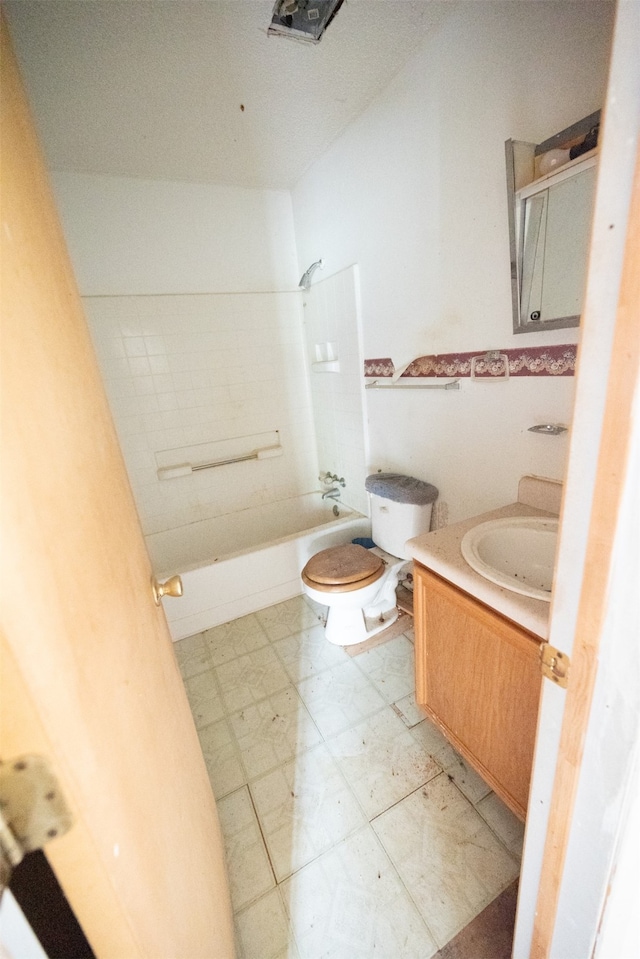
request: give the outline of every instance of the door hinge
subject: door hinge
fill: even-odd
[[[570,660],[569,656],[547,643],[543,643],[540,648],[540,659],[542,675],[551,680],[557,685],[563,688],[567,688],[570,664]]]
[[[22,860],[27,853],[41,848],[52,839],[67,832],[72,824],[72,816],[55,777],[44,757],[29,755],[6,762],[0,762],[0,891],[8,884],[13,870]]]

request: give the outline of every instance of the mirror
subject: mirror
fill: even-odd
[[[521,271],[519,317],[520,326],[541,327],[578,324],[581,313],[589,242],[589,232],[595,185],[595,158],[587,169],[572,171],[570,177],[546,186],[529,196],[518,196],[516,213],[517,231],[521,236]]]
[[[584,290],[594,196],[597,158],[594,145],[599,114],[595,114],[539,145],[510,140],[506,144],[511,252],[511,267],[514,332],[529,332],[575,326],[579,324]]]

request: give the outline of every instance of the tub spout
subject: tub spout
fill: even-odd
[[[323,500],[328,498],[334,500],[339,499],[340,495],[340,489],[335,486],[327,490],[322,493],[322,498]]]

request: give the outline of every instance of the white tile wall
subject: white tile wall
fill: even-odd
[[[355,510],[368,514],[368,502],[364,487],[366,475],[365,430],[363,407],[363,358],[360,345],[359,292],[358,267],[352,266],[343,271],[314,283],[304,298],[304,316],[305,338],[318,449],[318,461],[321,472],[331,472],[345,478],[346,484],[340,498]],[[332,343],[340,365],[340,372],[315,372],[311,365],[316,357],[315,345]]]
[[[244,509],[249,504],[268,503],[318,489],[318,472],[310,394],[304,356],[300,294],[282,293],[85,297],[85,308],[145,534]],[[177,463],[184,462],[179,450],[184,447],[255,434],[279,430],[284,453],[281,457],[211,469],[170,480],[158,480],[156,453],[175,449]]]

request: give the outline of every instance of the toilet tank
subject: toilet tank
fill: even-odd
[[[408,539],[429,531],[433,505],[438,495],[438,490],[430,484],[416,478],[394,473],[377,473],[366,478],[365,486],[370,495],[372,531],[372,538],[378,547],[399,558],[410,559],[405,544]]]

